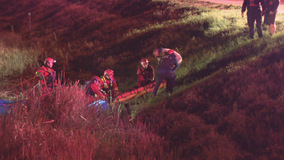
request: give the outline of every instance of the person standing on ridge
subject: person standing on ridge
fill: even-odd
[[[52,67],[53,67],[53,63],[57,63],[55,62],[57,61],[49,57],[44,60],[44,65],[37,70],[35,74],[39,79],[39,82],[41,86],[41,91],[45,92],[47,91],[51,91],[56,84],[55,77],[56,77],[56,73]]]
[[[154,68],[150,65],[149,66],[149,62],[148,59],[144,58],[142,58],[140,62],[140,65],[138,66],[137,75],[137,83],[138,87],[145,86],[153,82],[155,78],[155,72]]]
[[[280,3],[279,0],[264,0],[264,24],[268,25],[267,26],[268,32],[271,36],[272,35],[275,33],[276,29],[276,24],[275,22],[276,16],[278,9]]]
[[[153,55],[157,58],[159,63],[158,66],[156,82],[155,87],[153,91],[153,96],[155,97],[159,88],[163,81],[164,80],[166,80],[166,93],[167,91],[170,95],[173,91],[173,88],[175,84],[175,80],[176,76],[175,71],[178,67],[178,61],[175,55],[176,54],[171,53],[170,55],[169,51],[163,50],[160,48],[155,50],[154,49]]]
[[[263,10],[263,4],[264,4],[263,0],[244,0],[241,11],[241,16],[244,17],[244,13],[246,10],[247,8],[247,20],[249,28],[249,38],[253,39],[254,38],[254,34],[255,30],[254,29],[255,22],[256,20],[256,25],[258,36],[258,37],[262,37],[262,15],[261,6]]]

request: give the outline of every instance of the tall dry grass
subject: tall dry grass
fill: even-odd
[[[170,153],[168,143],[158,136],[152,133],[142,124],[133,125],[128,122],[123,122],[123,117],[118,117],[116,110],[103,115],[102,112],[98,112],[97,108],[88,106],[84,93],[78,83],[69,83],[62,85],[59,84],[53,92],[46,96],[39,98],[39,96],[33,93],[26,95],[26,100],[20,101],[11,107],[11,111],[4,116],[0,116],[1,121],[0,134],[1,139],[0,146],[1,159],[122,159],[170,159],[175,156],[174,153]]]
[[[10,114],[0,117],[1,121],[0,135],[3,140],[0,144],[1,159],[182,159],[283,159],[283,111],[282,107],[283,95],[282,91],[283,51],[282,14],[277,15],[278,30],[274,36],[269,37],[264,29],[264,39],[247,39],[248,35],[246,21],[239,16],[240,8],[229,8],[220,12],[215,9],[207,9],[196,7],[189,7],[185,9],[170,10],[164,2],[158,7],[143,5],[145,9],[150,6],[147,12],[130,8],[122,3],[113,8],[109,5],[104,11],[112,8],[111,16],[106,14],[105,21],[90,16],[94,12],[89,8],[83,13],[84,5],[93,1],[85,1],[80,4],[75,3],[57,5],[54,0],[51,6],[49,2],[44,3],[48,13],[45,18],[57,19],[56,25],[49,19],[44,21],[39,16],[36,31],[27,33],[25,38],[48,35],[43,44],[49,46],[45,51],[61,58],[61,64],[76,64],[75,67],[70,65],[70,74],[79,77],[78,73],[85,76],[102,73],[105,68],[114,68],[118,81],[125,89],[134,82],[137,63],[141,57],[148,57],[151,63],[156,64],[151,52],[156,47],[169,47],[178,50],[184,58],[184,62],[177,72],[178,76],[175,91],[172,96],[161,96],[154,99],[147,96],[131,101],[132,117],[130,124],[123,108],[120,115],[119,106],[115,106],[113,112],[103,117],[97,112],[96,108],[88,108],[78,83],[71,83],[59,84],[54,93],[43,100],[34,95],[26,95],[27,100],[18,102]],[[142,7],[138,5],[140,1],[135,1],[135,6]],[[42,24],[48,25],[46,31]],[[67,7],[67,12],[60,9]],[[185,13],[178,16],[181,11]],[[86,39],[81,40],[80,35]]]

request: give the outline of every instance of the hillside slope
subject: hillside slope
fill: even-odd
[[[133,61],[138,61],[145,52],[151,52],[150,50],[144,51],[145,43],[148,37],[142,37],[134,41],[130,39],[125,39],[124,36],[132,30],[144,27],[154,23],[161,22],[167,19],[174,19],[178,17],[167,10],[167,2],[152,2],[148,0],[133,1],[127,0],[119,2],[115,0],[111,1],[67,1],[63,0],[51,1],[42,1],[38,2],[30,1],[21,2],[12,0],[5,0],[0,2],[1,9],[0,16],[0,29],[1,33],[10,32],[12,28],[14,32],[21,35],[23,42],[27,45],[36,45],[42,49],[42,57],[51,56],[58,60],[56,68],[59,71],[63,69],[63,65],[65,65],[67,77],[73,80],[85,78],[84,74],[97,74],[101,74],[106,67],[110,67],[114,68],[112,64],[101,65],[98,63],[108,63],[103,60],[111,56],[114,58],[123,53],[128,62],[116,60],[117,65]],[[29,30],[29,22],[28,13],[31,13],[31,30]],[[97,61],[98,56],[102,61]],[[155,11],[157,14],[152,15]]]
[[[55,122],[53,126],[33,126],[36,115],[32,116],[30,124],[19,122],[20,126],[30,125],[31,129],[27,127],[20,128],[31,137],[38,134],[38,142],[31,143],[24,138],[8,145],[1,142],[2,147],[9,153],[7,157],[15,155],[15,149],[19,155],[15,159],[24,157],[22,153],[26,146],[32,146],[36,148],[25,154],[39,158],[37,153],[51,153],[56,158],[57,149],[65,150],[66,146],[71,146],[77,150],[80,145],[86,148],[86,155],[90,155],[96,158],[106,157],[116,159],[123,155],[129,159],[133,159],[132,155],[152,159],[165,159],[165,157],[156,157],[160,154],[179,159],[248,159],[284,159],[284,141],[282,137],[284,133],[283,124],[284,120],[283,99],[283,56],[284,50],[283,21],[277,21],[278,33],[271,37],[266,35],[261,39],[247,40],[247,30],[244,26],[245,20],[239,25],[233,6],[214,6],[212,8],[234,10],[226,15],[214,16],[220,12],[215,11],[210,14],[210,9],[201,9],[191,5],[187,6],[180,6],[169,3],[140,0],[136,1],[126,0],[120,3],[116,1],[63,1],[44,1],[38,2],[30,1],[20,2],[4,0],[0,2],[1,9],[0,18],[0,32],[10,32],[12,24],[15,33],[21,34],[24,45],[37,45],[42,48],[43,52],[41,56],[53,56],[59,61],[55,69],[60,70],[66,66],[66,73],[70,79],[82,79],[87,78],[94,74],[101,74],[105,68],[113,68],[120,82],[126,81],[126,77],[135,83],[135,71],[140,58],[147,57],[156,66],[155,60],[151,54],[153,48],[163,46],[171,47],[180,51],[184,58],[183,65],[179,68],[176,88],[174,94],[170,96],[165,96],[162,90],[156,98],[143,97],[145,105],[139,104],[130,108],[135,111],[137,106],[141,108],[132,122],[124,121],[121,128],[119,119],[106,120],[101,126],[106,127],[101,129],[94,116],[90,113],[77,112],[73,113],[69,106],[75,104],[75,108],[80,105],[80,99],[74,103],[74,94],[62,98],[62,107],[52,101],[42,104],[46,107],[60,107],[60,111],[52,111],[61,117],[63,122]],[[33,18],[32,31],[27,30],[28,24],[26,17],[26,12],[32,12]],[[47,138],[54,137],[68,144],[63,146]],[[142,123],[151,134],[148,138],[145,131],[139,131]],[[16,136],[11,135],[7,130],[1,137],[7,136],[14,140]],[[195,17],[184,23],[174,23],[179,20],[185,21],[184,17]],[[156,142],[150,155],[146,155],[153,141]],[[10,129],[16,134],[14,121],[10,121]],[[45,152],[38,150],[38,145],[46,144]],[[46,137],[42,137],[43,130],[48,133]],[[93,137],[94,133],[98,134],[98,140]],[[87,119],[85,115],[89,116],[93,123]],[[148,25],[155,29],[147,30]],[[50,143],[52,147],[47,146],[46,140]],[[7,129],[5,125],[1,125],[2,129]],[[82,143],[82,134],[86,143]],[[40,116],[38,122],[44,121]],[[164,23],[168,25],[156,27]],[[73,146],[75,142],[79,142],[77,146]],[[29,133],[34,129],[36,133]],[[140,143],[136,139],[145,141]],[[129,102],[130,105],[138,102]],[[5,142],[9,143],[8,137]],[[69,151],[68,156],[73,154]],[[53,146],[62,146],[57,148]]]

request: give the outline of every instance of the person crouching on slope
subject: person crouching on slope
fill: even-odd
[[[91,82],[89,82],[89,83],[86,87],[86,92],[85,94],[88,98],[88,102],[91,103],[98,100],[106,100],[105,92],[102,89],[103,82],[102,81],[98,76],[93,76]]]
[[[117,84],[114,78],[114,71],[110,69],[106,69],[104,72],[103,76],[100,77],[100,79],[101,79],[103,83],[102,89],[105,93],[106,91],[106,96],[109,98],[113,98],[119,94],[120,94]]]
[[[147,85],[153,82],[155,78],[155,73],[154,69],[150,64],[149,66],[149,62],[148,59],[144,58],[142,58],[140,62],[140,65],[138,66],[137,75],[137,83],[138,87],[146,86]]]
[[[182,62],[182,56],[176,51],[172,49],[160,47],[160,48],[155,49],[153,53],[155,55],[157,55],[158,64],[161,58],[161,54],[166,52],[170,54],[174,54],[175,55],[178,62],[178,64],[174,71],[174,72],[178,69]]]

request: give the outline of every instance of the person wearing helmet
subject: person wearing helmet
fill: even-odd
[[[111,96],[112,98],[118,94],[120,93],[116,82],[114,78],[114,71],[110,69],[106,69],[104,72],[103,76],[100,77],[100,79],[101,79],[103,83],[102,89],[105,93],[106,91],[106,96],[109,97]]]
[[[175,52],[169,53],[169,50],[157,49],[159,50],[154,50],[154,52],[153,53],[156,58],[160,58],[158,59],[159,63],[158,66],[156,82],[155,87],[153,91],[153,96],[155,97],[160,86],[164,79],[165,81],[166,79],[166,92],[170,94],[173,92],[173,88],[175,84],[175,80],[176,76],[175,71],[178,67],[178,61],[174,53]]]
[[[93,76],[92,80],[87,84],[86,89],[85,95],[88,97],[89,97],[89,102],[93,102],[97,100],[106,100],[105,92],[102,89],[103,82],[102,81],[98,76]]]
[[[153,82],[155,78],[155,73],[154,68],[150,65],[149,64],[149,63],[148,59],[144,58],[142,58],[140,62],[140,65],[138,66],[137,75],[137,83],[138,87],[146,86],[148,84]]]
[[[174,70],[174,72],[178,69],[182,62],[182,56],[176,51],[172,49],[160,47],[161,48],[158,48],[153,51],[153,55],[157,58],[158,62],[159,63],[160,63],[161,57],[164,56],[165,53],[172,55],[171,54],[175,55],[176,59],[177,59],[178,63]]]
[[[49,57],[44,60],[44,65],[42,66],[36,71],[35,75],[39,78],[39,82],[41,86],[41,90],[45,92],[47,91],[51,91],[56,84],[55,77],[56,77],[56,73],[52,67],[53,67],[53,63],[57,63],[55,62],[57,61]]]

